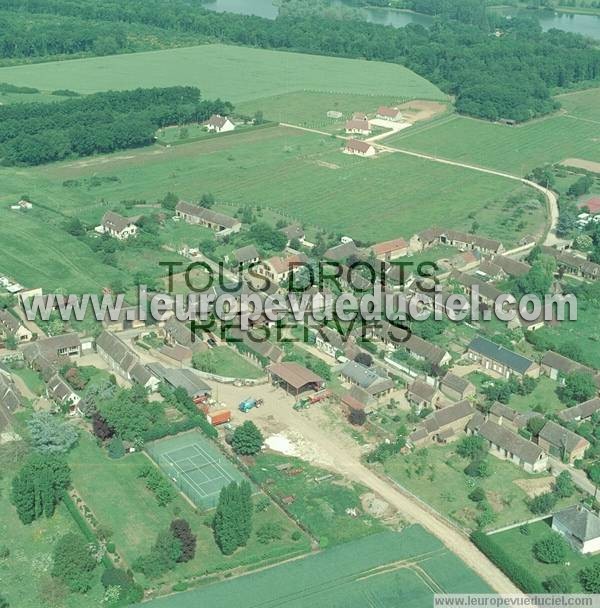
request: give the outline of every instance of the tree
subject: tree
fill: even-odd
[[[95,411],[92,417],[92,429],[95,436],[104,441],[110,438],[114,435],[114,430],[106,421],[98,411]]]
[[[567,374],[563,385],[557,388],[557,392],[560,399],[564,403],[569,407],[588,400],[592,398],[596,393],[597,389],[592,374],[581,371],[574,371]]]
[[[78,441],[78,434],[75,428],[61,420],[56,416],[47,412],[36,412],[31,417],[27,423],[28,430],[32,443],[33,448],[37,451],[43,454],[62,454],[67,452]]]
[[[262,434],[260,431],[252,421],[247,420],[240,426],[236,428],[233,434],[231,443],[232,447],[237,454],[244,455],[253,455],[259,452],[262,446],[264,439]]]
[[[193,559],[196,551],[197,537],[193,534],[189,524],[185,519],[176,519],[171,522],[170,530],[174,537],[180,541],[181,545],[181,554],[177,561],[182,562],[187,562]]]
[[[62,456],[54,455],[42,455],[38,453],[32,453],[21,469],[13,479],[12,484],[11,500],[17,511],[18,516],[24,524],[28,524],[39,518],[43,514],[47,517],[51,517],[54,513],[55,507],[61,499],[64,491],[70,484],[70,468]]]
[[[527,424],[527,428],[531,433],[535,437],[537,437],[545,425],[546,421],[543,417],[539,416],[534,416],[528,420]]]
[[[51,572],[52,576],[61,580],[65,583],[72,592],[86,593],[91,587],[93,572],[96,562],[84,537],[78,534],[71,533],[67,533],[59,539],[54,549],[53,556],[53,567]]]
[[[138,603],[143,599],[143,590],[141,586],[136,584],[131,573],[118,568],[111,567],[106,569],[102,575],[101,580],[103,585],[106,590],[110,588],[118,590],[118,597],[119,603],[116,605],[126,605]]]
[[[600,593],[600,562],[596,561],[586,568],[582,569],[579,573],[579,577],[582,587],[589,593]]]
[[[5,338],[4,337],[4,342],[6,349],[11,350],[16,350],[18,346],[18,341],[15,335],[11,334],[7,334]]]
[[[73,217],[68,220],[65,224],[65,230],[73,236],[78,237],[84,236],[86,232],[85,226],[82,224],[81,220],[77,217]]]
[[[117,459],[121,458],[125,456],[125,448],[123,442],[120,438],[115,436],[109,441],[108,446],[108,453],[109,457],[113,459]]]
[[[258,540],[261,544],[268,544],[273,541],[281,539],[283,534],[283,530],[280,524],[273,522],[267,522],[257,529],[256,535]]]
[[[557,533],[552,533],[538,541],[533,546],[533,553],[537,560],[549,564],[556,564],[564,561],[567,553],[568,546],[565,540]]]
[[[491,473],[489,462],[487,458],[481,457],[482,458],[477,458],[471,461],[464,470],[465,474],[471,477],[477,477],[481,478],[485,477],[489,477]]]
[[[473,501],[474,502],[481,502],[485,500],[486,500],[486,494],[484,490],[481,486],[476,486],[468,495],[469,499]]]
[[[542,515],[548,513],[553,509],[556,504],[558,497],[552,492],[546,492],[538,495],[531,500],[529,507],[532,513],[538,515]]]
[[[213,207],[215,203],[215,198],[213,194],[211,193],[205,193],[201,196],[200,203],[201,207],[209,208]]]
[[[246,480],[239,484],[232,482],[227,486],[223,487],[220,492],[219,501],[213,521],[213,528],[215,541],[224,555],[230,555],[239,547],[245,545],[250,536],[252,525],[253,506],[251,498],[251,490],[250,485]]]
[[[487,443],[485,439],[477,435],[470,435],[462,438],[458,443],[456,447],[456,453],[465,458],[473,459],[480,458],[487,452]]]
[[[10,606],[8,600],[6,600],[4,596],[0,595],[0,608],[9,608]]]
[[[557,477],[554,483],[554,491],[559,497],[563,498],[567,498],[573,495],[576,489],[570,471],[563,470]]]
[[[596,499],[597,492],[600,485],[600,464],[592,464],[587,470],[587,475],[589,478],[595,485],[594,500]]]
[[[560,594],[571,593],[573,589],[573,584],[571,579],[565,571],[552,576],[545,580],[543,584],[547,592],[551,594]]]
[[[133,564],[133,569],[142,573],[149,578],[156,578],[162,575],[169,570],[173,569],[178,561],[180,561],[182,551],[181,546],[181,541],[173,536],[170,529],[162,531],[158,535],[156,541],[149,553],[136,559]]]
[[[364,409],[351,408],[348,416],[348,420],[352,425],[357,426],[363,426],[367,419],[366,413],[365,413]]]
[[[355,356],[354,361],[367,367],[371,366],[373,362],[373,359],[371,355],[367,353],[361,351]]]

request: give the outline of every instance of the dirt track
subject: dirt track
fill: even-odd
[[[245,419],[251,419],[268,434],[287,430],[298,434],[315,447],[316,460],[319,464],[367,487],[385,500],[396,509],[403,519],[420,524],[437,537],[498,593],[520,593],[513,583],[492,564],[470,541],[464,534],[444,519],[437,517],[416,500],[404,494],[390,482],[380,478],[360,462],[361,448],[352,438],[341,432],[332,431],[331,426],[327,424],[325,416],[318,410],[319,406],[305,412],[297,412],[292,409],[294,399],[281,390],[268,385],[256,387],[237,387],[222,384],[215,387],[214,395],[233,409],[247,396],[262,396],[265,402],[261,408],[244,415],[234,411],[234,423],[238,424]]]

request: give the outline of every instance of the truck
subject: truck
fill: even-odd
[[[239,410],[244,413],[248,413],[251,409],[260,407],[263,403],[263,399],[258,399],[250,397],[242,401],[239,405]]]
[[[220,410],[218,411],[210,412],[206,414],[208,422],[213,426],[223,424],[230,422],[231,418],[231,410]]]

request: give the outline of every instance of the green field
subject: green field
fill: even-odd
[[[463,472],[469,461],[455,454],[453,445],[428,447],[424,453],[420,449],[408,455],[391,458],[385,465],[385,472],[400,484],[408,489],[437,510],[464,528],[472,530],[476,528],[475,519],[478,513],[476,506],[467,496],[477,483]],[[486,491],[488,500],[496,514],[496,520],[486,528],[494,529],[526,520],[533,517],[526,504],[528,497],[524,490],[514,482],[540,479],[543,475],[528,474],[514,464],[489,456],[489,462],[492,475],[477,482]],[[578,496],[567,499],[561,499],[558,509],[576,503]]]
[[[142,453],[132,454],[120,460],[111,460],[90,436],[83,434],[77,447],[70,454],[73,484],[99,522],[113,530],[112,540],[128,565],[140,555],[150,549],[159,531],[168,527],[173,518],[182,517],[188,520],[194,532],[198,537],[198,550],[193,560],[178,567],[164,576],[159,582],[170,584],[182,580],[274,559],[281,559],[308,550],[308,541],[304,535],[296,542],[289,537],[297,527],[274,506],[268,507],[265,511],[257,512],[253,518],[255,531],[264,522],[276,522],[284,528],[282,538],[267,545],[261,544],[253,534],[246,547],[229,556],[222,555],[215,544],[211,529],[205,524],[207,515],[195,509],[179,495],[168,507],[159,507],[151,493],[137,476],[140,466],[150,461]]]
[[[542,582],[551,576],[561,573],[567,574],[573,583],[573,593],[583,593],[582,589],[578,579],[578,574],[580,570],[598,562],[598,556],[585,556],[570,548],[564,561],[559,564],[545,564],[536,560],[532,553],[533,545],[539,540],[551,534],[551,518],[529,525],[529,534],[525,535],[520,532],[519,527],[495,534],[490,538],[508,553],[509,553],[516,563],[527,569],[532,575]]]
[[[243,605],[247,608],[258,608],[264,606],[278,606],[284,608],[305,608],[308,604],[314,608],[361,608],[366,606],[381,608],[420,608],[431,605],[433,592],[490,593],[488,586],[436,539],[419,526],[411,526],[400,532],[385,532],[332,548],[315,555],[223,583],[151,602],[152,608],[190,608],[202,605],[214,608],[228,608],[239,603],[240,598],[244,598]]]
[[[539,380],[533,392],[526,396],[514,394],[511,397],[508,405],[515,410],[525,412],[535,409],[536,407],[541,408],[544,413],[556,413],[566,408],[565,405],[560,401],[556,393],[557,383],[546,376],[542,376]]]
[[[563,96],[559,98],[564,107],[564,111],[549,117],[512,127],[454,115],[434,121],[421,127],[415,127],[390,139],[386,142],[397,147],[511,172],[523,176],[534,167],[559,161],[571,156],[596,161],[600,158],[600,88]]]
[[[70,89],[85,93],[109,90],[186,85],[198,86],[206,98],[222,98],[236,103],[279,94],[305,90],[344,93],[391,95],[406,99],[419,98],[442,100],[447,98],[436,86],[402,66],[394,64],[265,50],[216,44],[149,52],[0,68],[0,81],[23,86],[33,86],[42,90]]]

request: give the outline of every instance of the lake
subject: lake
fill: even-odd
[[[497,9],[500,13],[508,17],[517,16],[530,16],[536,18],[544,30],[555,28],[570,32],[579,33],[600,40],[600,16],[590,15],[556,13],[552,11],[534,11],[509,7]],[[240,14],[255,15],[271,19],[277,18],[278,8],[272,4],[272,0],[210,0],[203,5],[208,9],[220,12],[228,11]],[[393,9],[381,8],[363,8],[366,21],[396,27],[403,27],[409,24],[419,24],[427,27],[433,20],[432,16]],[[344,4],[344,0],[334,0],[334,4]]]

